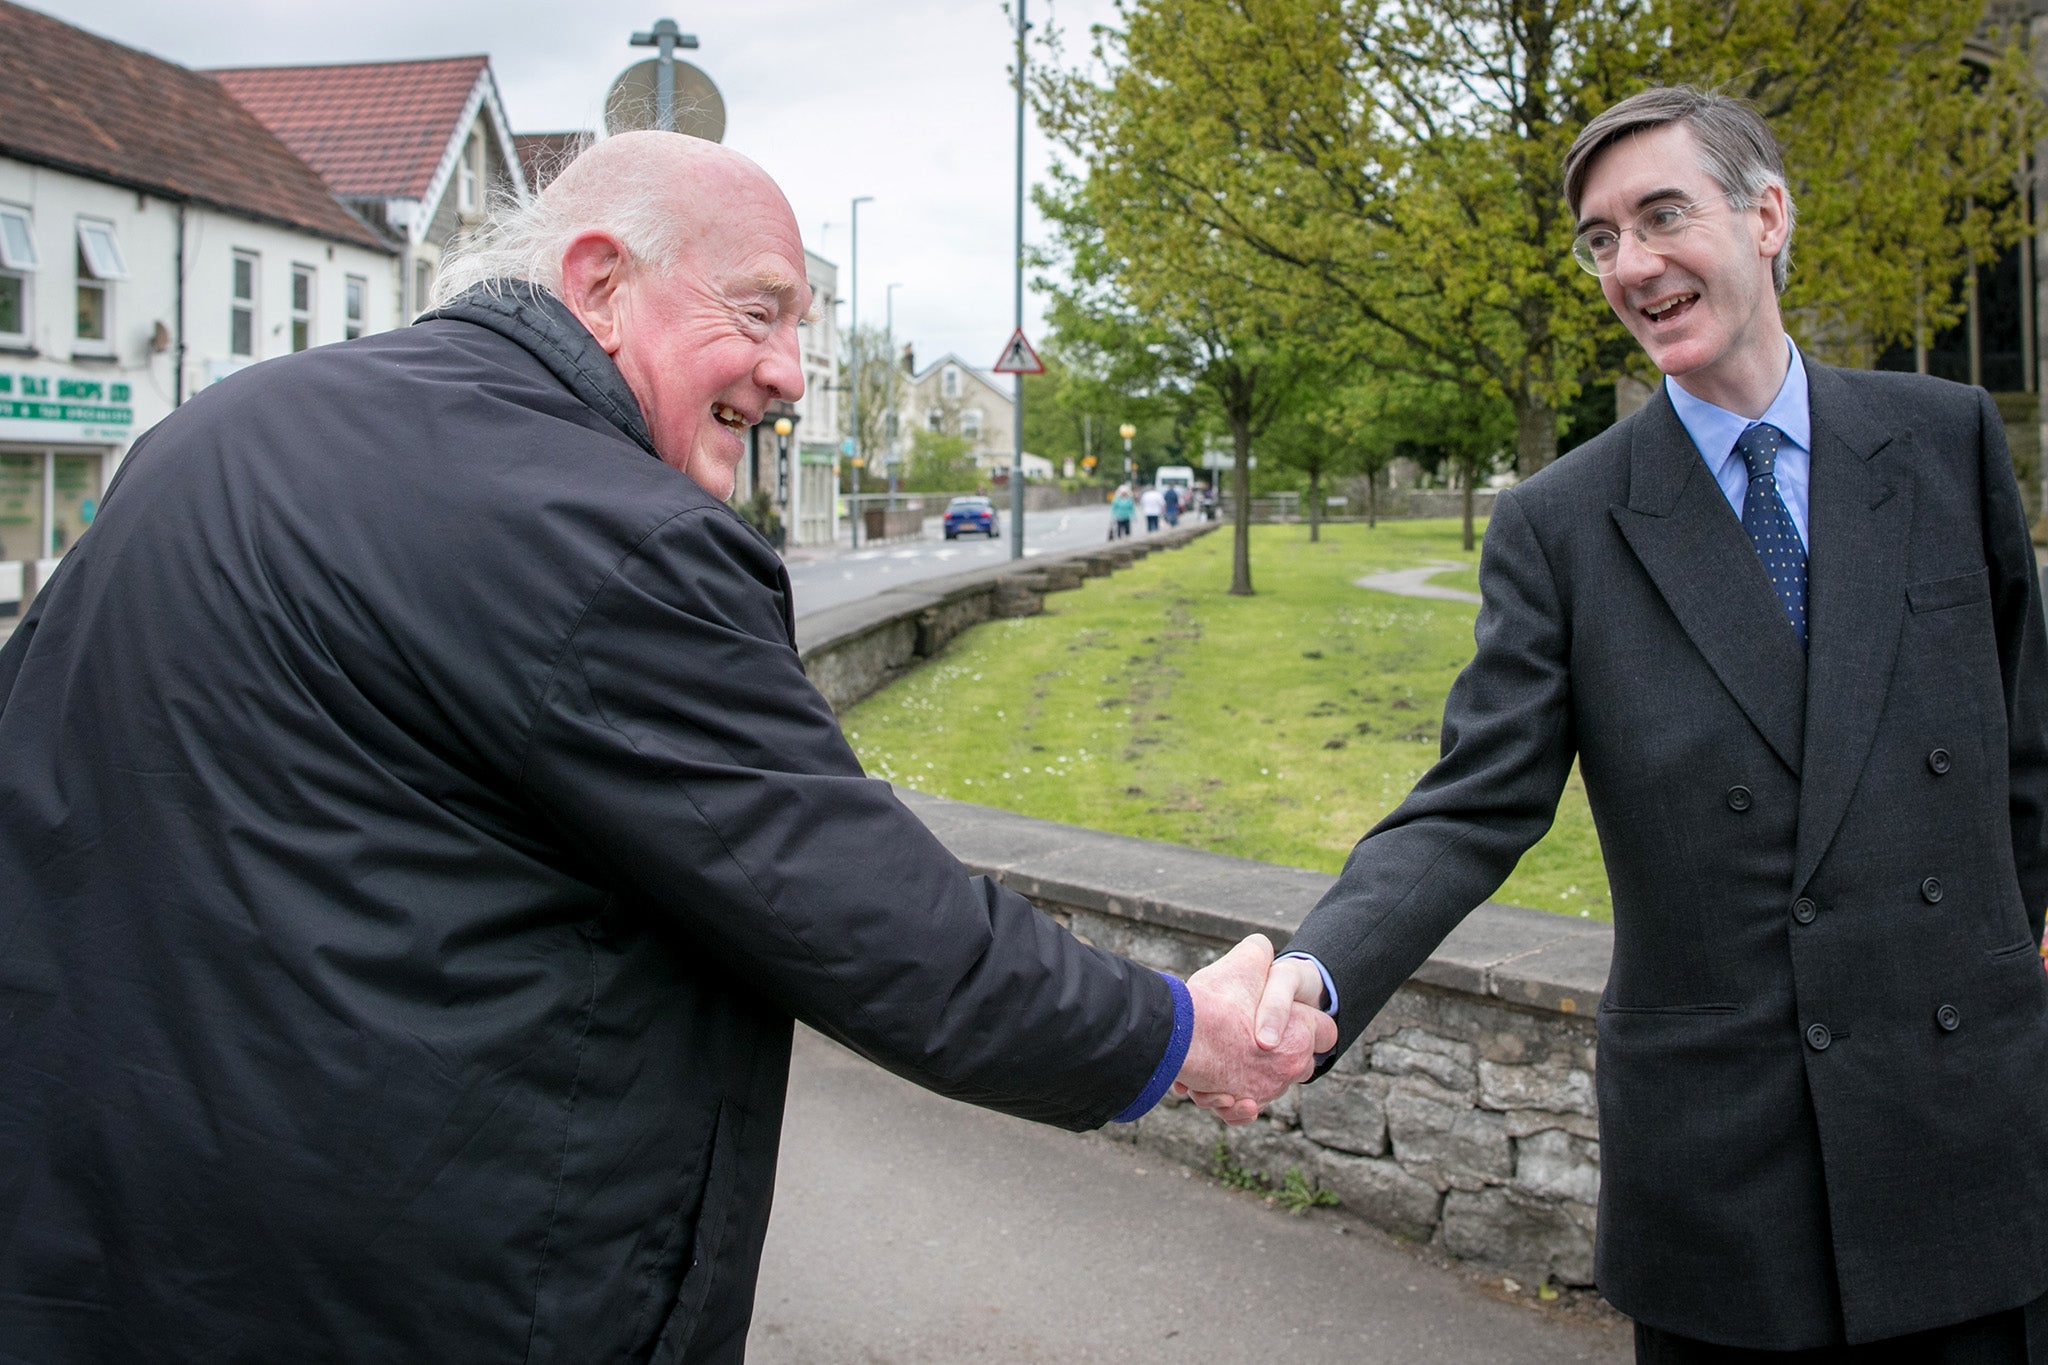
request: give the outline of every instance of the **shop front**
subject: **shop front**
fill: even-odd
[[[129,384],[101,376],[0,368],[0,629],[21,613],[64,554],[92,524],[117,457],[126,449],[135,426]]]

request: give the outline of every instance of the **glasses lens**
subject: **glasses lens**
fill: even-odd
[[[1572,255],[1581,268],[1596,276],[1603,276],[1613,269],[1616,253],[1616,242],[1611,234],[1603,232],[1597,235],[1597,247],[1595,234],[1583,234],[1574,240],[1572,247]]]

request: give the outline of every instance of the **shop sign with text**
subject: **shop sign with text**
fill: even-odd
[[[0,370],[0,439],[37,442],[125,443],[133,433],[134,419],[130,383],[96,377]]]

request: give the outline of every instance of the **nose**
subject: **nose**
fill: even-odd
[[[1664,257],[1649,250],[1638,238],[1634,231],[1625,229],[1620,234],[1613,274],[1615,281],[1623,286],[1653,278],[1662,272]]]
[[[756,382],[784,400],[793,402],[801,398],[806,388],[800,361],[799,341],[795,327],[777,331],[756,371]]]

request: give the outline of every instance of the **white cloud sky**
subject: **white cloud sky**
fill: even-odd
[[[1007,74],[1014,55],[1014,22],[998,0],[757,0],[708,6],[556,0],[323,0],[29,0],[37,8],[100,35],[191,67],[391,60],[487,52],[515,131],[536,132],[595,127],[609,83],[625,67],[652,54],[628,45],[629,36],[671,16],[702,45],[683,56],[711,76],[727,104],[727,144],[759,161],[783,185],[809,247],[840,266],[842,296],[849,290],[849,201],[855,194],[876,197],[860,209],[860,304],[863,321],[882,321],[885,284],[895,281],[894,331],[917,346],[921,365],[949,350],[982,367],[994,362],[1013,325],[1015,96]],[[1086,53],[1088,25],[1114,20],[1114,0],[1028,0],[1032,24],[1057,23],[1072,55]],[[1033,126],[1026,138],[1027,177],[1034,179],[1050,153]],[[1026,290],[1026,326],[1034,341],[1041,337],[1037,305]],[[1027,239],[1040,237],[1035,215],[1027,215]]]

